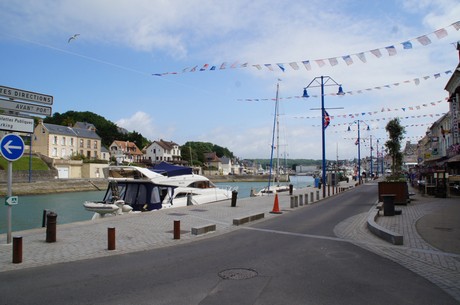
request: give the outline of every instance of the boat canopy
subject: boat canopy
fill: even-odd
[[[163,175],[169,177],[191,174],[192,174],[192,168],[183,166],[173,165],[165,162],[161,162],[161,163],[155,165],[150,169],[155,172]]]

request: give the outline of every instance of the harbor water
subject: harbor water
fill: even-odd
[[[12,207],[12,232],[38,228],[42,227],[43,214],[44,210],[55,212],[58,216],[57,218],[58,224],[62,224],[83,221],[91,220],[93,213],[85,210],[82,203],[87,200],[92,201],[102,200],[106,190],[102,191],[75,192],[63,193],[57,193],[44,195],[24,196],[19,196],[18,204]],[[250,196],[252,188],[256,192],[268,185],[268,182],[228,182],[224,183],[215,183],[218,187],[229,186],[238,188],[238,198],[246,198]],[[314,179],[310,176],[292,176],[290,183],[296,188],[302,188],[313,185]],[[1,204],[0,209],[0,233],[7,233],[7,206]]]

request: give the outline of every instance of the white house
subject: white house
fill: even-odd
[[[151,163],[157,163],[163,161],[173,163],[177,163],[181,161],[181,151],[180,146],[176,143],[171,141],[169,142],[162,140],[155,141],[145,148],[145,158]]]

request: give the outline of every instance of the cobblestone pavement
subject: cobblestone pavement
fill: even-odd
[[[419,233],[416,228],[418,221],[434,213],[449,213],[451,206],[460,206],[460,198],[444,198],[424,197],[417,193],[408,205],[397,205],[395,209],[403,211],[401,215],[391,216],[379,216],[376,221],[379,225],[392,231],[404,235],[404,245],[400,246],[393,245],[373,235],[367,228],[367,212],[350,218],[336,226],[335,230],[336,236],[352,241],[359,246],[389,259],[428,279],[451,295],[460,302],[460,250],[460,231],[445,230],[444,234],[456,234],[457,247],[454,252],[446,252],[436,248],[428,243]],[[435,231],[439,229],[438,224],[429,220],[427,231]],[[456,214],[457,227],[460,222],[460,214]]]
[[[18,232],[14,232],[13,236],[21,236],[23,244],[23,262],[18,264],[12,264],[12,244],[6,244],[6,234],[0,234],[0,272],[106,256],[171,246],[236,230],[238,226],[233,225],[233,219],[263,212],[266,219],[277,216],[269,213],[274,206],[274,197],[268,196],[239,199],[236,207],[231,207],[230,200],[205,205],[155,211],[150,213],[131,214],[101,219],[94,221],[57,225],[57,243],[46,243],[46,229],[43,228]],[[457,198],[435,198],[416,195],[413,201],[406,206],[396,206],[403,211],[401,215],[389,217],[378,217],[377,224],[404,236],[404,246],[395,246],[373,235],[367,228],[368,213],[357,214],[337,225],[334,231],[338,238],[343,239],[396,262],[431,281],[460,301],[460,252],[448,252],[438,249],[426,242],[416,229],[417,221],[435,213],[443,213],[447,208],[459,203]],[[190,228],[210,224],[216,224],[216,231],[211,234],[192,235]],[[295,191],[308,195],[310,205],[312,196],[316,204],[318,196],[321,201],[322,192],[312,188]],[[108,251],[108,228],[116,228],[116,250]],[[288,194],[279,195],[279,207],[282,211],[291,209],[291,199]],[[174,220],[180,220],[180,240],[173,239]],[[432,226],[429,231],[437,230],[434,226],[444,227],[430,222],[426,223]],[[460,215],[457,214],[456,223],[460,223]],[[446,234],[453,233],[448,230],[444,230]],[[459,230],[453,230],[456,235]]]

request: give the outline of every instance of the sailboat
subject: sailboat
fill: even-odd
[[[279,83],[278,81],[277,86],[275,105],[275,111],[273,127],[272,138],[269,175],[268,186],[262,189],[254,195],[257,196],[269,195],[283,192],[290,191],[290,185],[280,185],[280,174],[279,151]],[[273,178],[273,153],[276,147],[276,166],[275,171]],[[275,130],[276,132],[276,146],[275,145]],[[274,179],[273,184],[271,183]]]

